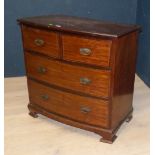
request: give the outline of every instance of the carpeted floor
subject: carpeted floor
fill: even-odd
[[[112,145],[99,142],[100,136],[91,132],[86,131],[66,125],[60,123],[46,118],[46,117],[41,116],[35,119],[29,116],[27,107],[28,99],[26,81],[26,77],[20,77],[16,78],[6,78],[5,81],[5,155],[149,155],[149,89],[137,76],[135,82],[134,105],[134,112],[132,121],[129,124],[125,122],[117,133],[118,137]]]

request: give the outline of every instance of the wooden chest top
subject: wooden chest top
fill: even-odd
[[[128,33],[136,31],[140,29],[140,27],[136,25],[130,25],[118,24],[96,20],[91,19],[87,18],[82,18],[69,16],[59,15],[50,15],[46,16],[42,16],[32,17],[20,19],[19,18],[18,22],[21,23],[31,26],[32,26],[49,29],[50,30],[57,30],[65,32],[70,32],[79,34],[83,34],[95,36],[115,38],[128,34]]]

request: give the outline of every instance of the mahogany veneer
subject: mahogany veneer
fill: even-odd
[[[48,32],[43,30],[37,29],[36,29],[29,27],[23,26],[22,31],[23,29],[23,41],[24,49],[26,49],[38,52],[39,53],[45,54],[49,56],[56,57],[60,57],[60,53],[59,40],[59,35],[57,33],[53,32]],[[38,40],[38,44],[40,39],[40,41],[43,41],[42,44],[43,45],[36,45]]]
[[[27,75],[30,77],[58,86],[83,93],[88,94],[95,96],[105,98],[103,97],[107,98],[109,97],[110,83],[110,76],[111,72],[108,70],[104,70],[89,68],[87,68],[80,66],[68,64],[58,61],[54,60],[50,60],[46,58],[36,55],[31,54],[27,52],[25,55],[27,71]],[[92,81],[88,84],[81,84],[81,78],[87,78]],[[40,73],[39,69],[43,67],[46,71],[44,73]]]
[[[116,133],[121,124],[126,120],[127,122],[131,121],[133,108],[132,106],[136,61],[138,32],[139,34],[140,27],[135,25],[127,25],[107,23],[106,22],[76,17],[57,15],[52,15],[48,16],[32,17],[20,19],[18,21],[21,26],[26,67],[28,85],[29,97],[30,102],[28,106],[31,116],[36,117],[41,114],[66,124],[94,132],[102,136],[101,141],[111,143],[116,139]]]
[[[79,62],[96,65],[98,66],[109,67],[110,57],[110,53],[111,45],[112,41],[111,40],[107,40],[92,38],[86,38],[77,36],[63,35],[62,34],[63,50],[63,59],[66,60],[75,62]],[[79,52],[81,48],[85,48],[85,47],[89,48],[91,51],[92,52],[88,55],[83,55]]]

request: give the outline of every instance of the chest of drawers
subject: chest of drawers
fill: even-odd
[[[29,102],[28,106],[31,116],[36,117],[41,114],[60,122],[83,129],[94,132],[102,136],[101,141],[111,143],[116,139],[116,133],[121,124],[125,121],[130,121],[132,117],[132,113],[133,109],[132,104],[134,86],[137,46],[137,40],[140,27],[133,25],[121,25],[83,18],[58,15],[51,15],[49,16],[44,16],[19,19],[18,21],[21,27],[24,53],[28,87],[29,97]]]

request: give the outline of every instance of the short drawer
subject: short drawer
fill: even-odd
[[[36,104],[45,109],[56,114],[58,114],[77,121],[97,126],[104,127],[108,127],[109,106],[107,101],[101,99],[97,99],[85,97],[77,95],[63,91],[55,89],[52,88],[38,83],[31,80],[28,80],[29,93],[30,101],[32,104]]]
[[[111,72],[108,70],[103,70],[90,68],[79,66],[69,64],[54,60],[45,58],[37,55],[31,54],[29,52],[25,52],[27,75],[36,79],[39,80],[58,86],[72,90],[77,92],[84,93],[90,95],[105,98],[109,98],[110,80]]]
[[[45,54],[52,57],[59,57],[60,53],[58,37],[58,34],[54,32],[44,30],[40,29],[34,28],[23,26],[22,27],[23,41],[24,47],[25,49],[30,50],[44,54]]]
[[[90,38],[86,38],[77,36],[64,35],[62,36],[63,50],[63,57],[66,61],[67,60],[75,62],[80,62],[92,65],[109,67],[110,63],[110,52],[112,41],[108,40],[99,40]]]

